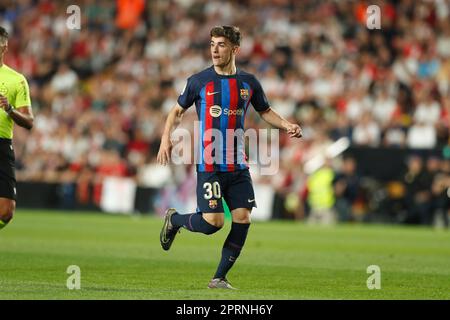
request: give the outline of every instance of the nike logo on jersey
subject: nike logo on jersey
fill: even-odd
[[[207,96],[215,95],[216,94],[220,92],[207,92]]]
[[[248,199],[249,204],[250,203],[255,201],[255,199]]]

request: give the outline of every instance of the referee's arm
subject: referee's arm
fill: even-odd
[[[18,108],[13,108],[9,103],[7,98],[1,95],[0,96],[0,106],[12,119],[16,124],[29,130],[33,127],[34,118],[31,106],[22,106]]]

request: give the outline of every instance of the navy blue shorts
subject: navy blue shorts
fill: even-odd
[[[239,208],[246,208],[251,209],[256,206],[255,197],[251,177],[248,169],[231,172],[197,172],[197,200],[198,210],[204,213],[220,213],[224,212],[222,197],[226,202],[230,210],[230,211]]]

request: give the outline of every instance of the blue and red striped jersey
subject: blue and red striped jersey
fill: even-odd
[[[212,66],[188,78],[186,86],[178,99],[178,104],[186,109],[195,103],[200,125],[200,140],[198,152],[197,171],[202,172],[210,172],[217,171],[226,172],[247,169],[248,167],[245,151],[244,137],[233,134],[240,129],[243,133],[245,117],[250,102],[258,113],[269,109],[269,104],[264,92],[258,80],[251,74],[239,69],[234,75],[221,75],[216,73]],[[221,139],[217,139],[220,132]]]

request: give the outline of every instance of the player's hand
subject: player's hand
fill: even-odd
[[[165,166],[166,165],[168,164],[171,158],[172,144],[169,137],[164,137],[161,139],[161,143],[159,151],[157,157],[157,163]]]
[[[288,124],[287,129],[286,127],[287,132],[291,138],[301,138],[302,136],[302,131],[301,127],[297,124]]]
[[[0,108],[3,108],[1,109],[5,110],[9,108],[9,103],[8,99],[4,96],[0,94]]]

